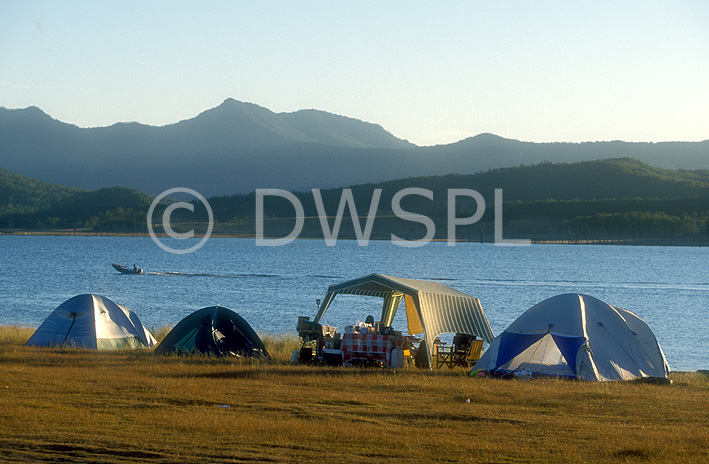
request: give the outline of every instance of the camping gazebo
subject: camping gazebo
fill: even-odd
[[[366,276],[336,284],[330,286],[313,321],[318,324],[337,294],[345,294],[369,296],[383,298],[383,303],[380,321],[386,326],[390,326],[402,300],[404,300],[409,334],[424,334],[424,338],[429,366],[433,355],[434,347],[432,342],[439,335],[445,333],[467,333],[481,338],[489,344],[495,337],[478,299],[435,281],[426,281],[394,277],[378,274],[371,274]]]

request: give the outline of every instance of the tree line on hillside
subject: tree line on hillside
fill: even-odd
[[[561,163],[541,163],[537,165],[512,168],[503,168],[473,175],[449,175],[400,179],[374,184],[366,184],[349,187],[359,210],[368,209],[375,189],[382,189],[378,208],[383,211],[391,211],[392,197],[405,189],[415,188],[429,190],[433,200],[415,195],[405,196],[401,202],[403,208],[416,208],[420,214],[444,215],[448,189],[471,189],[480,193],[489,205],[493,203],[495,189],[502,189],[505,202],[543,202],[536,205],[544,209],[552,206],[550,202],[629,199],[668,199],[702,197],[709,196],[709,171],[672,171],[655,168],[631,159],[620,159],[569,164]],[[213,209],[220,211],[220,216],[253,217],[255,200],[254,193],[243,195],[235,195],[228,197],[214,197],[210,199]],[[293,207],[288,201],[273,197],[266,205],[265,214],[277,217],[285,217],[293,214]],[[322,204],[327,211],[336,211],[341,200],[343,188],[321,190]],[[303,206],[306,216],[318,214],[312,192],[293,192]],[[456,204],[463,209],[474,207],[474,200],[461,196]]]
[[[461,227],[460,234],[472,240],[492,236],[494,217],[494,193],[496,188],[503,188],[505,234],[522,237],[704,237],[709,235],[709,171],[669,171],[651,167],[633,160],[622,159],[569,164],[542,163],[538,165],[499,169],[470,176],[454,175],[401,179],[381,183],[353,186],[350,190],[359,216],[367,216],[377,188],[381,195],[376,206],[375,236],[388,237],[389,233],[424,235],[419,223],[396,219],[396,205],[406,212],[430,217],[436,225],[437,238],[445,238],[448,214],[461,218],[473,216],[482,206],[475,198],[463,193],[457,195],[449,212],[448,189],[473,189],[484,198],[484,215],[474,225]],[[88,191],[35,181],[0,170],[0,229],[80,229],[102,232],[146,233],[147,212],[154,198],[135,190],[118,187]],[[255,233],[256,194],[248,194],[209,198],[209,203],[219,224],[241,227],[245,233]],[[307,217],[317,217],[322,208],[329,217],[337,214],[343,195],[343,189],[320,190],[321,203],[318,208],[313,192],[292,192]],[[294,217],[295,209],[291,202],[279,196],[264,196],[263,217],[268,221]],[[177,208],[171,217],[174,222],[207,222],[206,211],[195,201],[195,214]],[[416,187],[429,192],[423,196],[420,190],[394,201],[397,192]],[[322,235],[318,221],[307,222],[306,233]],[[352,235],[350,212],[346,208],[343,233]],[[155,212],[156,224],[168,203],[163,201]]]
[[[633,237],[637,238],[646,236],[664,238],[690,237],[698,234],[702,226],[706,235],[709,235],[709,222],[706,215],[699,221],[689,215],[673,216],[663,212],[655,212],[633,211],[622,213],[597,213],[591,216],[575,218],[573,224],[578,236],[586,238],[599,236],[622,237]]]
[[[146,230],[146,213],[153,198],[136,190],[118,187],[87,191],[39,181],[14,174],[0,168],[0,229],[85,229],[100,232],[140,232]]]

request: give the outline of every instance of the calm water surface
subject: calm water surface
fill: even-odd
[[[450,247],[443,243],[432,243],[419,248],[402,248],[387,242],[370,242],[368,247],[359,247],[356,242],[341,241],[333,248],[318,240],[300,240],[281,247],[256,247],[252,239],[212,238],[194,254],[178,255],[165,252],[147,237],[96,237],[0,236],[0,258],[5,272],[0,273],[0,324],[39,325],[56,306],[77,293],[98,293],[133,309],[148,328],[176,323],[194,310],[218,304],[239,312],[258,332],[293,333],[298,315],[315,316],[316,302],[331,284],[375,272],[402,277],[436,280],[479,298],[496,335],[503,330],[525,310],[548,297],[567,292],[585,293],[637,313],[654,331],[674,370],[709,369],[709,248],[535,245],[528,247],[496,247],[490,244],[465,243]],[[339,326],[363,320],[369,314],[380,314],[380,299],[340,295],[324,318],[326,323]],[[149,274],[141,276],[120,275],[110,266],[112,262],[143,267]],[[405,311],[400,311],[393,326],[405,330]]]

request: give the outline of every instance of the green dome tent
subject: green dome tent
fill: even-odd
[[[232,356],[271,359],[262,341],[253,329],[241,316],[227,308],[217,306],[200,309],[181,320],[167,335],[155,350],[156,353],[201,354],[213,356]]]

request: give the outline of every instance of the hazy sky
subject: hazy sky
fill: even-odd
[[[0,107],[19,108],[36,105],[58,120],[86,127],[133,121],[160,126],[193,117],[229,97],[262,105],[278,113],[313,108],[378,123],[397,136],[420,145],[452,142],[483,132],[529,141],[695,141],[709,139],[709,1],[414,1],[123,1],[62,1],[0,0]]]

